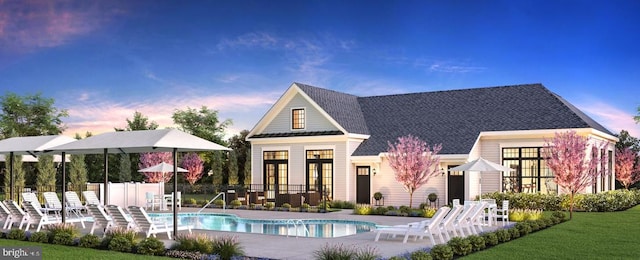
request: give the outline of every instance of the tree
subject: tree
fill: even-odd
[[[126,127],[124,129],[120,128],[115,128],[116,131],[127,131],[150,130],[154,130],[158,128],[158,124],[154,121],[150,121],[148,117],[144,116],[141,112],[135,111],[132,120],[128,118],[126,119],[127,123]],[[129,175],[120,176],[120,173],[124,170],[123,166],[124,162],[121,161],[119,166],[119,178],[123,177],[127,180],[120,179],[120,181],[129,181],[133,180],[137,181],[141,181],[144,179],[143,174],[138,172],[137,166],[140,159],[140,154],[131,154],[127,157],[129,157],[130,161],[129,166]]]
[[[173,157],[171,152],[157,152],[153,153],[141,153],[140,158],[139,169],[143,169],[149,167],[159,164],[163,162],[173,165],[172,161]],[[161,173],[163,172],[145,172],[144,175],[145,181],[150,183],[169,182],[173,176],[173,172]]]
[[[213,183],[215,186],[219,186],[223,184],[223,170],[224,166],[223,153],[222,151],[213,151],[212,161],[211,166],[211,172],[213,176]]]
[[[248,172],[245,168],[247,164],[246,162],[248,158],[246,156],[251,153],[246,152],[251,150],[251,144],[246,139],[247,135],[249,134],[249,130],[243,130],[238,134],[233,136],[228,140],[229,145],[228,147],[234,151],[237,158],[238,175],[238,179],[242,180],[242,184],[250,184],[245,182],[247,174],[250,174],[250,166]]]
[[[131,159],[129,155],[130,154],[120,154],[119,157],[120,164],[119,167],[119,181],[122,182],[130,182],[132,178],[131,173]]]
[[[633,151],[637,153],[640,152],[640,139],[630,136],[629,132],[625,130],[621,130],[620,134],[616,135],[617,136],[619,140],[616,144],[616,149],[618,150],[626,148],[630,148]]]
[[[67,111],[58,109],[53,106],[55,100],[48,98],[43,98],[41,94],[19,96],[13,93],[9,93],[0,99],[0,106],[2,110],[0,114],[0,139],[19,136],[29,136],[52,135],[60,134],[64,131],[65,127],[61,119],[68,116]]]
[[[624,187],[628,190],[630,186],[639,181],[640,181],[640,164],[636,163],[637,153],[628,148],[623,149],[617,149],[615,157],[616,157],[615,164],[616,179],[622,183]]]
[[[640,105],[637,109],[638,115],[634,116],[634,120],[635,120],[637,124],[640,123]]]
[[[587,138],[580,136],[574,131],[569,131],[562,133],[556,133],[553,139],[546,140],[543,150],[543,154],[547,159],[547,164],[554,174],[554,179],[558,186],[570,194],[570,218],[572,218],[574,203],[574,197],[576,193],[581,192],[587,187],[592,185],[598,176],[603,175],[607,175],[610,173],[598,167],[605,164],[608,160],[608,153],[603,153],[599,157],[600,149],[605,147],[609,144],[604,142],[600,148],[594,144],[590,145]],[[587,153],[591,147],[590,155]]]
[[[218,118],[218,111],[209,109],[205,106],[202,106],[199,111],[188,107],[186,111],[176,110],[172,116],[174,123],[178,125],[180,130],[218,144],[225,144],[223,137],[226,129],[232,122],[228,119],[220,122]]]
[[[239,184],[238,169],[238,160],[235,151],[234,152],[233,150],[228,152],[228,161],[227,165],[228,173],[228,184],[231,185],[235,185]]]
[[[197,153],[187,153],[182,159],[181,167],[189,171],[190,172],[184,173],[184,178],[192,185],[202,177],[204,169],[203,161]]]
[[[13,162],[13,171],[14,181],[13,198],[17,201],[19,197],[20,199],[19,195],[25,186],[25,172],[23,168],[22,157],[21,155],[14,155]],[[10,198],[10,175],[9,166],[4,169],[5,173],[4,183],[5,185],[5,198]],[[9,155],[5,155],[5,158],[9,158]]]
[[[36,189],[40,192],[52,191],[56,191],[55,183],[56,185],[56,170],[53,159],[53,155],[38,155],[38,160],[36,168],[38,173],[36,179]]]
[[[88,180],[86,164],[85,163],[85,154],[75,154],[71,156],[69,168],[70,189],[74,191],[81,192],[85,190],[86,184]]]
[[[409,193],[410,197],[409,207],[412,207],[412,197],[414,192],[429,181],[429,179],[436,176],[442,172],[439,169],[440,159],[437,155],[442,148],[442,144],[434,145],[431,149],[425,142],[414,136],[408,135],[409,136],[399,137],[395,144],[388,142],[389,147],[387,151],[390,166],[395,173],[395,180],[402,184],[405,190]]]
[[[246,160],[244,164],[244,170],[243,168],[244,174],[244,183],[245,185],[250,184],[252,184],[251,167],[251,150],[246,150],[246,152],[245,156]]]

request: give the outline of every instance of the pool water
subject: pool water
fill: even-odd
[[[369,232],[377,226],[373,223],[369,222],[346,220],[316,220],[308,219],[298,220],[276,219],[250,219],[240,218],[235,215],[229,214],[207,213],[178,213],[178,225],[191,225],[195,229],[265,234],[308,237],[326,238],[341,237],[360,233]],[[155,220],[162,221],[172,222],[172,213],[150,213],[149,216]]]

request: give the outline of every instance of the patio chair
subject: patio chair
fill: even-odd
[[[43,195],[45,199],[45,205],[47,205],[47,208],[57,210],[57,212],[62,211],[62,204],[60,200],[55,192],[44,192]],[[83,207],[77,208],[75,207],[66,207],[66,211],[65,216],[70,216],[71,218],[65,219],[65,222],[80,222],[83,228],[85,228],[84,217],[80,211],[80,210],[85,208]]]
[[[471,217],[469,220],[469,225],[470,229],[473,233],[473,234],[477,235],[483,232],[484,232],[483,227],[485,225],[484,220],[485,210],[489,210],[490,211],[495,210],[495,209],[492,204],[489,204],[485,202],[482,202],[480,206],[476,209],[476,211]]]
[[[83,191],[82,194],[85,200],[87,206],[88,205],[94,204],[97,205],[104,206],[100,201],[94,191]]]
[[[111,218],[112,224],[113,227],[125,229],[135,229],[135,224],[132,218],[128,216],[125,212],[120,206],[114,205],[108,205],[104,208],[106,212]]]
[[[87,205],[87,211],[92,217],[94,221],[89,234],[93,234],[95,229],[99,227],[103,228],[103,237],[106,236],[106,232],[113,226],[112,218],[108,216],[104,209],[100,206],[95,204],[90,204],[92,205]]]
[[[28,219],[29,219],[29,215],[21,209],[15,201],[10,200],[6,200],[5,199],[4,204],[11,214],[11,221],[7,226],[6,228],[10,228],[12,224],[18,221],[19,220],[20,221],[19,228],[20,229],[22,229],[22,226],[27,223]]]
[[[496,219],[500,218],[502,221],[503,226],[510,224],[509,223],[509,202],[508,200],[504,200],[502,204],[502,207],[497,209],[496,214]]]
[[[429,236],[431,242],[434,246],[436,244],[434,234],[437,234],[442,242],[445,242],[440,228],[441,222],[445,217],[450,210],[450,208],[446,207],[441,207],[430,220],[426,221],[416,222],[419,224],[415,225],[410,224],[406,226],[394,226],[381,228],[376,230],[376,234],[375,241],[378,241],[382,234],[387,234],[390,236],[395,237],[395,235],[404,235],[403,243],[406,243],[410,235],[411,236],[415,236],[414,240],[417,240],[418,238],[422,238],[426,235]]]
[[[157,197],[154,192],[146,192],[145,195],[146,208],[148,209],[150,207],[152,211],[155,210],[156,205],[159,209],[162,208],[162,201],[161,197]]]
[[[162,233],[166,232],[169,239],[171,239],[171,231],[173,231],[173,225],[166,222],[153,222],[146,212],[143,207],[135,206],[129,206],[128,210],[132,217],[139,232],[144,232],[147,238],[153,235],[155,238],[157,233]],[[192,234],[191,228],[193,227],[187,225],[177,226],[177,230],[187,230]]]
[[[454,236],[466,237],[464,230],[466,228],[469,236],[473,232],[470,230],[469,221],[471,217],[476,211],[479,206],[478,204],[473,204],[467,205],[465,204],[462,211],[453,221],[445,223],[444,228],[449,232],[453,233],[453,237]]]
[[[172,191],[171,196],[169,196],[165,197],[165,204],[167,208],[172,207],[174,199],[173,193]],[[177,196],[175,199],[176,207],[178,207],[180,211],[181,209],[181,192],[179,191],[177,192]],[[235,191],[234,192],[235,194]]]
[[[447,241],[451,240],[449,234],[450,232],[457,236],[457,232],[454,225],[453,226],[454,222],[462,212],[463,208],[463,206],[459,205],[458,206],[454,206],[443,220],[440,226],[441,232],[445,234],[446,241]]]
[[[29,227],[33,224],[37,225],[36,232],[39,232],[43,226],[54,224],[61,223],[61,219],[54,218],[47,214],[43,214],[39,209],[37,209],[31,202],[27,201],[22,204],[29,216],[29,217],[26,223],[25,231],[28,231]]]
[[[39,201],[36,194],[31,192],[22,192],[21,195],[23,199],[23,202],[27,201],[31,202],[33,206],[37,209],[39,209],[42,213],[47,214],[51,213],[52,212],[55,216],[59,218],[59,214],[61,210],[61,208],[57,209],[45,207],[42,206]]]
[[[78,195],[75,191],[66,191],[64,195],[65,197],[65,201],[68,207],[86,211],[86,208],[81,201]]]
[[[12,223],[12,215],[8,208],[1,202],[0,203],[0,220],[4,220],[3,229],[7,229]]]

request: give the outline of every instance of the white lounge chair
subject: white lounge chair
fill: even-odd
[[[474,234],[478,234],[482,232],[483,232],[483,230],[482,226],[484,226],[485,212],[487,209],[491,210],[488,203],[486,202],[481,202],[477,207],[469,219],[467,224],[468,226],[468,230],[469,230]]]
[[[43,226],[53,224],[61,223],[60,220],[47,214],[43,214],[39,209],[37,209],[31,202],[27,201],[23,203],[23,207],[25,208],[27,213],[29,216],[28,220],[26,224],[25,231],[29,231],[28,230],[32,223],[37,225],[36,232],[39,232]]]
[[[173,191],[171,195],[171,196],[166,197],[165,202],[164,202],[166,206],[165,209],[168,209],[173,206]],[[176,199],[175,198],[176,203],[176,207],[178,207],[180,211],[181,209],[181,191],[177,192],[178,195]]]
[[[478,208],[478,204],[471,204],[468,206],[463,208],[462,212],[451,222],[447,223],[446,230],[454,234],[452,236],[458,236],[462,237],[466,236],[464,230],[466,227],[469,236],[472,232],[470,228],[469,221],[472,215],[476,213],[476,209]]]
[[[509,222],[509,202],[508,200],[504,200],[502,204],[502,208],[498,208],[496,212],[496,221],[499,217],[502,221],[503,227],[505,224],[505,222],[508,226]]]
[[[100,201],[94,191],[83,191],[82,194],[85,200],[87,206],[92,204],[104,206]]]
[[[132,217],[138,230],[145,233],[147,238],[152,235],[155,237],[157,233],[162,233],[166,232],[169,239],[171,239],[171,231],[173,231],[173,225],[166,222],[153,222],[143,207],[135,206],[129,206],[128,210]],[[176,230],[188,230],[191,234],[191,226],[178,226]]]
[[[110,216],[113,223],[113,227],[115,227],[125,229],[134,229],[135,227],[135,223],[131,217],[129,217],[121,207],[116,205],[108,205],[104,207],[104,208],[107,214]]]
[[[457,205],[459,206],[454,206],[443,220],[440,226],[441,230],[441,232],[445,235],[446,241],[450,240],[449,232],[454,233],[452,234],[457,235],[457,232],[454,227],[453,224],[457,217],[459,216],[463,209],[463,205]]]
[[[3,204],[5,203],[0,202],[0,220],[4,220],[3,229],[7,229],[8,227],[8,226],[12,225],[13,221],[12,220],[12,215],[8,208]]]
[[[60,209],[55,209],[51,208],[43,207],[39,201],[36,194],[31,192],[23,192],[21,194],[23,201],[27,201],[31,202],[34,207],[42,212],[46,214],[53,213],[57,217],[59,217]]]
[[[65,197],[65,201],[68,207],[71,208],[79,210],[81,214],[83,212],[81,211],[86,211],[86,208],[81,201],[78,195],[75,191],[66,191],[64,195]]]
[[[66,207],[66,216],[69,218],[65,218],[65,222],[80,222],[83,228],[85,228],[84,217],[81,212],[81,209],[84,209],[84,207],[79,208],[71,207]],[[43,195],[45,199],[45,204],[47,208],[57,210],[57,212],[62,211],[62,204],[60,200],[55,192],[44,192]]]
[[[440,228],[441,222],[445,217],[450,210],[450,208],[446,207],[441,207],[436,213],[429,221],[424,221],[418,222],[417,221],[418,225],[397,226],[387,227],[381,228],[376,230],[376,234],[375,241],[378,241],[382,234],[387,234],[391,236],[395,237],[395,235],[404,235],[403,243],[406,243],[410,235],[411,236],[415,236],[415,241],[418,237],[422,238],[426,235],[429,236],[431,242],[434,246],[436,243],[434,238],[434,234],[437,234],[442,242],[444,242]]]
[[[99,227],[103,228],[103,236],[105,236],[107,231],[111,228],[113,227],[113,225],[112,218],[108,216],[104,209],[100,206],[95,204],[90,204],[92,205],[87,205],[87,209],[88,213],[92,216],[93,220],[93,224],[90,231],[90,234],[93,234],[95,229]]]
[[[27,223],[29,219],[29,215],[21,209],[15,201],[10,200],[6,200],[5,199],[4,204],[11,214],[11,223],[7,224],[7,228],[11,228],[12,223],[18,222],[16,221],[20,220],[19,229],[22,229],[22,226]]]

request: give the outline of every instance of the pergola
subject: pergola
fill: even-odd
[[[14,201],[13,194],[14,185],[13,160],[14,155],[23,155],[37,157],[37,155],[52,147],[74,142],[76,139],[70,137],[59,135],[49,135],[47,136],[38,136],[14,137],[0,140],[0,153],[3,154],[9,153],[9,166],[8,164],[10,179],[9,188],[10,194],[9,199]]]
[[[108,204],[108,162],[108,154],[111,153],[125,154],[151,152],[173,152],[173,165],[177,165],[177,152],[189,152],[219,150],[230,150],[230,149],[209,141],[175,129],[164,129],[161,130],[121,131],[104,133],[73,142],[71,142],[48,148],[43,152],[50,153],[61,153],[63,158],[67,154],[104,154],[104,166],[105,204]],[[177,234],[178,229],[176,202],[172,204],[173,213],[173,226],[174,238]],[[177,174],[175,166],[174,168],[174,176],[173,194],[177,194]],[[65,200],[63,196],[62,201],[63,208],[62,211],[65,212]],[[66,190],[66,186],[63,184],[63,195]],[[62,170],[64,175],[65,168],[63,166]]]

